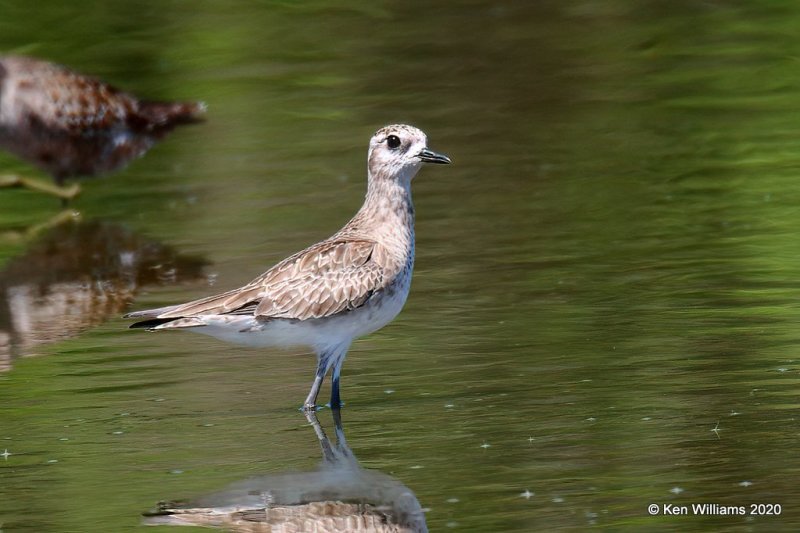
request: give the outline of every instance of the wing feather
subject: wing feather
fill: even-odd
[[[255,311],[256,316],[265,317],[304,319],[325,317],[363,305],[369,296],[383,285],[385,274],[384,267],[372,259],[377,244],[371,241],[332,241],[311,248],[292,268],[290,276],[282,277],[279,283],[272,283],[269,275],[263,281],[265,289],[262,299]]]
[[[307,319],[325,317],[361,306],[374,292],[382,287],[385,281],[385,269],[376,259],[379,255],[379,244],[369,240],[341,241],[323,241],[286,259],[244,287],[167,309],[153,318],[171,318],[188,317],[212,314],[253,314],[258,317],[268,318]]]

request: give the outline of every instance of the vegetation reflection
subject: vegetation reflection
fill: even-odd
[[[37,346],[73,337],[121,312],[140,287],[157,284],[172,284],[199,278],[206,263],[203,259],[180,254],[170,247],[142,236],[115,222],[96,220],[87,221],[69,220],[50,229],[34,241],[25,253],[8,261],[0,274],[0,371],[10,370],[13,357],[33,354]]]

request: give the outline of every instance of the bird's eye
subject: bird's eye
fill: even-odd
[[[394,135],[389,135],[386,139],[387,145],[390,149],[394,149],[398,148],[401,144],[401,142],[398,136]]]

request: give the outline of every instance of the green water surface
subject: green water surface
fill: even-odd
[[[385,123],[409,122],[427,131],[431,148],[450,155],[453,165],[423,169],[413,185],[417,212],[417,263],[407,307],[390,326],[353,344],[343,371],[344,429],[361,466],[390,475],[415,492],[432,531],[537,531],[599,529],[634,531],[797,531],[800,527],[800,43],[800,6],[793,2],[684,1],[454,2],[116,1],[100,3],[2,2],[0,49],[63,63],[152,99],[203,99],[209,106],[207,123],[179,130],[114,177],[84,182],[84,194],[73,204],[83,223],[125,234],[136,250],[157,246],[165,261],[193,265],[186,276],[133,276],[67,305],[55,305],[32,328],[54,330],[46,342],[26,343],[20,333],[32,319],[6,286],[0,315],[0,453],[0,530],[4,532],[125,531],[141,528],[141,514],[162,500],[197,497],[251,476],[313,469],[320,461],[319,443],[298,410],[313,377],[314,357],[306,352],[244,349],[194,334],[128,331],[122,312],[180,302],[241,285],[287,255],[334,232],[355,212],[364,197],[366,142]],[[12,288],[26,287],[24,260],[38,276],[27,288],[47,296],[50,285],[38,251],[52,233],[46,223],[59,213],[58,201],[39,193],[0,189],[0,272],[16,267]],[[664,516],[662,504],[781,504],[781,516]],[[37,174],[26,164],[2,152],[1,171]],[[78,287],[97,280],[95,271],[77,277]],[[66,249],[86,253],[78,239]]]

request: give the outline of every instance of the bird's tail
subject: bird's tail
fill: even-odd
[[[140,102],[137,115],[141,125],[150,130],[169,130],[178,125],[195,123],[204,121],[207,108],[205,102],[151,102],[145,101]]]
[[[134,323],[129,326],[130,329],[144,329],[151,330],[174,329],[179,329],[205,326],[203,320],[197,317],[177,317],[173,318],[152,318]]]
[[[170,322],[177,319],[147,319],[149,320],[140,321],[130,325],[129,328],[132,329],[148,329],[152,330],[159,326]]]

